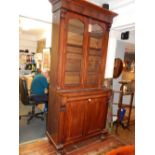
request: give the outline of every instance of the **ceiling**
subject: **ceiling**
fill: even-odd
[[[19,31],[20,33],[24,33],[33,35],[38,36],[41,34],[43,34],[50,30],[51,28],[51,22],[44,21],[37,19],[32,18],[23,16],[19,16]]]
[[[30,33],[36,35],[39,33],[44,33],[51,23],[52,19],[51,5],[48,0],[20,0],[20,13],[19,20],[20,32],[25,33],[23,32]],[[102,6],[103,3],[108,3],[109,5],[109,9],[118,13],[119,13],[119,17],[122,17],[122,20],[120,23],[121,24],[112,24],[115,26],[111,28],[114,29],[118,31],[125,31],[126,29],[128,30],[132,28],[133,31],[134,27],[134,23],[129,22],[131,23],[128,24],[128,22],[126,26],[122,21],[125,21],[126,17],[127,16],[123,16],[127,11],[124,13],[125,12],[120,12],[119,9],[123,7],[134,3],[134,0],[92,0],[88,0],[91,2],[96,4],[97,5]],[[127,20],[130,21],[130,19]]]

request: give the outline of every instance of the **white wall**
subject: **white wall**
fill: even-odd
[[[115,54],[115,58],[119,58],[123,60],[124,60],[125,50],[127,43],[123,41],[119,40],[117,40]],[[122,78],[122,76],[121,74],[118,78],[114,79],[113,80],[113,90],[119,91],[120,89],[121,84],[119,84],[119,80],[120,82]],[[123,99],[123,104],[129,104],[130,102],[130,96],[124,96]],[[113,103],[118,103],[119,99],[119,95],[120,94],[116,93],[114,95]],[[118,105],[117,107],[117,105],[113,105],[113,114],[117,114]],[[135,98],[133,101],[133,105],[135,105]]]
[[[50,24],[46,24],[45,32],[44,33],[40,33],[40,36],[39,34],[37,39],[39,40],[44,39],[46,39],[46,46],[45,44],[46,47],[44,48],[51,48],[51,44],[52,32],[52,25]]]
[[[121,40],[121,33],[124,31],[120,31],[113,29],[111,29],[109,37],[108,49],[107,58],[106,67],[105,78],[112,78],[113,76],[114,60],[116,57],[121,59],[124,60],[125,50],[127,44],[130,43],[135,43],[135,39],[134,34],[135,31],[131,31],[129,34],[129,39],[127,40]],[[121,81],[122,76],[120,75],[117,79],[113,79],[113,90],[120,90],[120,86],[119,81]],[[129,96],[125,96],[124,98],[123,96],[123,103],[128,104],[129,104],[130,98]],[[119,94],[115,94],[114,99],[114,103],[118,103],[119,98]],[[114,105],[113,108],[113,114],[117,114],[117,112],[118,106]],[[135,101],[133,101],[133,104],[135,104]]]
[[[112,28],[117,28],[121,26],[122,27],[129,26],[135,23],[135,19],[134,8],[134,3],[130,3],[130,4],[120,8],[113,9],[114,12],[118,13],[118,16],[115,17],[114,20]]]
[[[50,0],[21,0],[18,2],[18,6],[20,6],[19,9],[19,14],[24,16],[33,18],[42,20],[43,21],[47,21],[51,22],[52,20],[52,6],[49,1]]]
[[[112,78],[113,77],[113,73],[114,63],[115,55],[117,40],[114,38],[109,38],[108,47],[107,57],[106,62],[105,74],[105,78]]]
[[[36,52],[37,46],[37,37],[34,35],[24,33],[20,32],[19,37],[19,49],[26,50],[24,49],[28,49],[30,53],[32,52]]]
[[[125,49],[125,45],[124,42],[123,42],[119,40],[117,40],[116,49],[115,54],[115,58],[119,58],[123,60],[124,60]],[[116,91],[120,90],[120,86],[122,85],[119,84],[119,80],[120,82],[122,77],[121,74],[118,78],[114,79],[113,80],[113,90]],[[117,93],[115,93],[114,96],[113,103],[118,103],[119,98],[119,94]],[[117,114],[118,105],[117,107],[117,105],[113,105],[113,114]]]
[[[113,77],[113,73],[114,61],[115,57],[118,57],[123,58],[122,60],[124,60],[124,55],[124,53],[120,52],[119,53],[119,48],[123,48],[124,52],[125,52],[124,46],[128,43],[136,44],[135,43],[135,31],[130,31],[129,35],[129,39],[127,40],[121,40],[121,35],[122,31],[118,31],[111,29],[109,36],[108,49],[107,56],[106,67],[105,74],[105,78],[111,78]],[[120,44],[121,42],[121,46]]]

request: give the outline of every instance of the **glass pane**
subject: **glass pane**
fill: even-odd
[[[69,19],[68,28],[67,41],[66,58],[65,75],[65,85],[71,85],[73,84],[80,85],[81,77],[81,70],[82,66],[83,52],[82,54],[83,46],[83,42],[84,24],[79,20],[75,19],[71,19],[70,21]]]
[[[87,84],[98,84],[99,71],[100,67],[102,51],[103,32],[102,26],[101,28],[99,25],[95,24],[94,25],[90,24],[89,27],[90,38],[89,42],[88,61],[88,69],[87,80]]]

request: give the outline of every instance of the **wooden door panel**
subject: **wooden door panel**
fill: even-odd
[[[66,119],[65,124],[66,122],[65,127],[66,125],[65,130],[66,136],[65,140],[68,141],[77,139],[83,136],[84,119],[85,111],[85,105],[86,101],[82,101],[84,100],[80,101],[76,101],[68,102],[67,104]]]
[[[89,134],[100,131],[101,130],[105,127],[106,121],[107,109],[108,104],[106,100],[106,98],[98,98],[94,99],[91,99],[87,104],[87,113],[86,111],[87,115],[86,118],[87,122],[87,126],[86,129],[87,127],[86,131],[88,135]]]

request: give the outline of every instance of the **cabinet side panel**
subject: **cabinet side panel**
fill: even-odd
[[[56,92],[51,89],[50,90],[51,92],[50,93],[48,107],[47,123],[47,129],[49,136],[50,134],[50,139],[51,137],[56,145],[58,142],[58,135],[59,137],[58,132],[59,130],[58,129],[59,115],[60,103],[57,97]]]
[[[51,60],[50,76],[49,91],[49,95],[48,108],[47,125],[47,131],[51,139],[52,138],[55,144],[58,140],[58,129],[59,111],[59,104],[58,102],[56,90],[58,82],[58,75],[59,55],[59,41],[60,23],[60,12],[59,10],[53,14],[52,32],[52,43]]]
[[[54,13],[53,16],[52,31],[52,44],[51,57],[51,61],[50,76],[50,84],[52,87],[56,87],[57,85],[58,68],[59,60],[59,35],[60,29],[59,31],[60,27],[60,11],[58,11]]]

